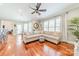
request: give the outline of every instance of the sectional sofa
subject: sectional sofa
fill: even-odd
[[[61,33],[55,32],[44,32],[42,33],[37,34],[33,34],[27,33],[28,34],[23,34],[23,42],[26,43],[27,43],[38,40],[40,41],[41,37],[43,41],[46,40],[53,43],[58,44],[60,42],[61,38]]]

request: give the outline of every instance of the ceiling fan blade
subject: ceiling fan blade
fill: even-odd
[[[35,10],[37,9],[35,9],[31,7],[30,6],[31,9]]]
[[[41,12],[46,11],[46,9],[42,9],[37,11],[43,11]]]
[[[39,7],[40,9],[41,4],[42,3],[37,3],[36,7],[38,11]]]
[[[39,16],[40,14],[41,16],[41,13],[37,12]]]
[[[34,11],[30,14],[33,14],[37,11]]]

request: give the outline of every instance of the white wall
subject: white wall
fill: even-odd
[[[68,12],[68,19],[70,19],[74,17],[79,17],[79,8],[75,8],[77,9],[74,9]]]

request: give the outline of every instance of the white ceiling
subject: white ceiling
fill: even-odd
[[[35,14],[31,14],[31,13],[33,10],[29,8],[30,6],[34,8],[35,8],[36,3],[2,3],[4,4],[0,4],[0,19],[5,20],[3,19],[7,20],[5,19],[10,20],[23,21],[35,20],[39,19],[43,19],[51,15],[53,16],[55,13],[59,13],[61,11],[65,8],[71,5],[72,4],[64,3],[42,3],[42,4],[40,8],[41,9],[47,9],[47,11],[46,12],[42,12],[41,15]]]

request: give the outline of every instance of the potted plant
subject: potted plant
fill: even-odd
[[[70,28],[72,29],[70,29],[72,34],[75,36],[76,36],[77,40],[75,41],[78,42],[79,40],[79,17],[76,17],[72,19],[71,18],[70,22],[73,27]]]
[[[71,26],[70,27],[70,32],[77,38],[75,43],[74,44],[74,54],[75,56],[79,56],[79,17],[74,17],[76,18],[72,18],[70,21]]]

